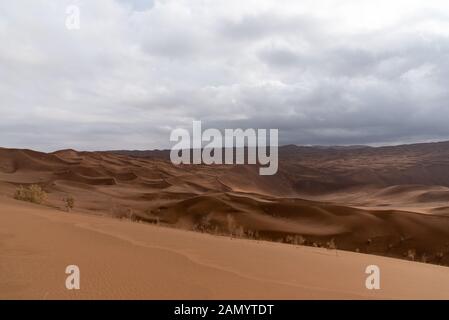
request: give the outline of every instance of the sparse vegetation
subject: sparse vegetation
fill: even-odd
[[[327,248],[331,250],[336,250],[337,248],[337,246],[333,237],[328,243],[327,241]]]
[[[303,236],[299,235],[289,235],[285,238],[285,242],[290,244],[299,245],[304,245],[306,241],[306,240]]]
[[[209,216],[207,215],[203,217],[202,218],[196,225],[195,225],[193,229],[200,232],[210,232],[212,229],[212,224]]]
[[[246,233],[247,237],[251,239],[257,239],[259,238],[259,234],[257,230],[255,231],[251,230],[247,230]]]
[[[239,226],[235,228],[232,232],[232,234],[236,237],[241,238],[245,236],[245,231],[243,227],[244,226]]]
[[[114,204],[112,208],[110,209],[110,213],[112,217],[120,219],[124,219],[128,220],[135,221],[141,220],[134,212],[131,208],[121,207],[123,206],[118,206]]]
[[[63,201],[66,209],[68,211],[74,210],[73,209],[75,205],[75,200],[72,196],[68,196],[64,198],[63,197]]]
[[[409,249],[407,252],[407,258],[413,261],[415,260],[416,254],[416,250],[414,249]]]
[[[41,186],[33,184],[28,187],[26,187],[20,186],[16,191],[14,197],[17,200],[25,201],[37,204],[42,204],[47,198],[47,194],[41,187]]]
[[[427,253],[423,253],[421,257],[421,262],[426,263],[428,262],[428,258],[426,254]]]
[[[124,218],[129,220],[134,221],[134,222],[139,220],[138,217],[131,208],[128,208],[125,214],[125,217]]]

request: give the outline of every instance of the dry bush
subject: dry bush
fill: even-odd
[[[37,204],[42,204],[47,198],[47,193],[38,185],[31,185],[31,186],[24,188],[26,187],[20,186],[16,191],[14,198],[17,200],[25,201]]]
[[[139,220],[137,215],[135,214],[131,208],[128,208],[117,205],[114,204],[110,210],[110,215],[115,218],[120,219],[124,219],[133,221],[137,221]]]
[[[66,209],[68,211],[74,210],[73,209],[75,205],[75,200],[72,196],[68,196],[64,198],[63,197],[63,201]]]
[[[145,220],[150,223],[154,224],[159,225],[161,221],[160,217],[157,215],[160,213],[160,209],[156,209],[148,208],[144,210]]]
[[[285,237],[285,242],[288,243],[296,245],[303,245],[306,243],[306,239],[303,236],[299,235],[289,235]]]
[[[442,252],[438,252],[436,253],[436,257],[438,260],[442,260],[444,256],[444,253]]]
[[[233,216],[229,214],[226,215],[227,227],[228,231],[232,234],[235,229],[237,228],[237,224]]]
[[[243,238],[245,235],[245,231],[243,227],[244,226],[239,226],[235,227],[232,231],[231,229],[231,235],[232,235],[239,238]]]
[[[256,229],[255,231],[253,230],[247,230],[246,232],[246,236],[251,239],[258,239],[259,237],[259,233]]]
[[[206,216],[202,217],[200,221],[196,224],[193,226],[193,230],[201,232],[211,232],[211,231],[213,228],[210,218],[207,214]]]
[[[326,245],[328,249],[332,250],[336,250],[337,248],[337,246],[333,237]]]
[[[407,252],[407,258],[413,261],[415,260],[416,254],[416,250],[414,249],[409,249]]]
[[[426,254],[427,253],[423,253],[421,257],[421,262],[426,263],[428,262],[428,258]]]
[[[229,232],[232,238],[232,236],[239,237],[244,237],[245,235],[245,231],[243,227],[244,226],[239,225],[235,219],[232,215],[228,214],[226,217],[227,223],[228,232]]]
[[[126,214],[125,218],[129,220],[134,221],[134,222],[139,220],[139,219],[138,215],[134,213],[133,209],[129,208],[128,208],[126,212]]]

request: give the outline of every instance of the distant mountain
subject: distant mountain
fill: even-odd
[[[379,147],[359,146],[303,146],[287,145],[279,148],[279,170],[278,175],[287,180],[292,192],[305,193],[314,193],[331,192],[353,187],[368,186],[385,187],[404,184],[439,185],[449,187],[449,142],[411,144],[405,145]],[[136,151],[111,151],[111,153],[144,158],[169,160],[170,150]]]
[[[170,150],[114,150],[112,151],[107,151],[108,153],[112,153],[130,156],[136,157],[149,158],[170,159]]]

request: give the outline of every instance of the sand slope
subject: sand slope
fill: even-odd
[[[258,241],[239,240],[167,228],[103,217],[64,212],[0,197],[0,298],[67,299],[91,298],[150,299],[212,299],[216,298],[249,299],[304,299],[327,298],[359,299],[372,298],[439,298],[449,299],[449,269],[444,267],[347,252]],[[81,291],[69,291],[65,289],[65,267],[70,264],[77,264],[81,270]],[[381,269],[381,291],[368,291],[365,287],[365,267],[376,263]]]

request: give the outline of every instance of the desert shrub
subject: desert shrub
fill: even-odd
[[[413,261],[415,260],[416,252],[416,250],[414,249],[409,249],[407,252],[407,258]]]
[[[428,258],[426,254],[427,253],[423,253],[421,257],[421,262],[426,263],[428,262]]]
[[[228,213],[226,217],[227,223],[227,225],[228,231],[232,234],[235,229],[237,228],[237,224],[233,216],[229,214]]]
[[[297,235],[296,238],[296,244],[298,245],[302,245],[306,244],[306,240],[305,237],[301,236],[302,235]]]
[[[333,238],[328,242],[327,243],[327,248],[331,250],[333,250],[337,249],[337,248],[334,238]]]
[[[24,188],[26,187],[20,186],[16,191],[14,198],[17,200],[25,201],[38,204],[42,204],[46,199],[47,197],[47,193],[38,185],[31,185],[31,186]]]
[[[145,220],[150,223],[158,225],[160,224],[160,218],[158,215],[160,212],[160,208],[156,209],[148,208],[144,210]]]
[[[228,214],[226,217],[227,223],[227,229],[231,236],[240,237],[244,237],[245,235],[245,230],[243,226],[239,225],[235,219],[232,215]]]
[[[138,217],[138,215],[134,213],[133,209],[129,208],[126,211],[125,216],[124,218],[129,220],[134,221],[134,222],[139,220]]]
[[[251,239],[257,239],[259,238],[259,234],[257,230],[253,231],[255,230],[247,230],[246,233],[247,237]]]
[[[236,236],[234,237],[238,237],[240,238],[244,237],[245,233],[245,231],[243,227],[244,226],[236,226],[232,231],[232,235]]]
[[[442,260],[444,256],[444,253],[442,252],[438,252],[436,253],[436,257],[438,260]]]
[[[299,235],[289,235],[285,237],[285,242],[288,243],[296,245],[304,245],[306,241],[306,240],[303,236]]]
[[[110,215],[115,218],[120,219],[124,219],[133,221],[137,221],[138,220],[138,216],[134,213],[132,209],[117,205],[114,204],[110,210]]]
[[[64,198],[63,199],[63,200],[66,210],[69,211],[73,209],[75,205],[75,199],[73,197],[69,196],[68,196]]]
[[[294,240],[294,236],[291,235],[287,235],[284,240],[283,242],[293,244]]]
[[[208,216],[207,214],[206,216],[202,217],[198,223],[193,226],[193,229],[200,232],[209,232],[211,231],[213,226],[212,225],[209,214]]]

